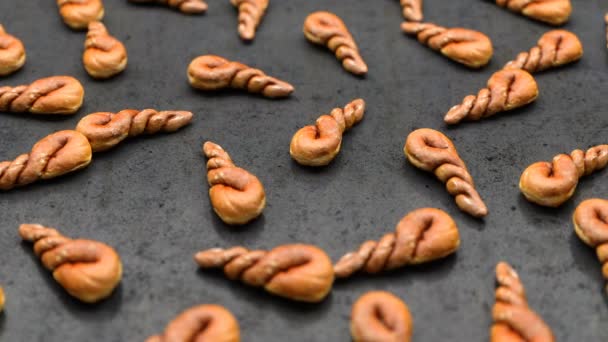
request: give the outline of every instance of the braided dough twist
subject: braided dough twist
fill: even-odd
[[[184,311],[168,324],[163,334],[150,337],[145,342],[189,342],[202,341],[225,342],[240,342],[240,332],[238,322],[231,312],[221,306],[208,304],[196,306]]]
[[[423,170],[434,173],[438,179],[445,183],[448,193],[454,196],[457,206],[463,211],[475,217],[482,217],[487,215],[488,209],[475,188],[473,180],[467,169],[465,164],[458,154],[457,150],[451,140],[441,132],[431,129],[423,128],[412,132],[407,138],[404,148],[404,152],[408,160],[416,167]]]
[[[402,218],[395,228],[395,232],[386,234],[378,241],[366,241],[356,251],[345,254],[334,266],[334,273],[337,278],[346,278],[359,271],[373,274],[406,266],[430,262],[447,256],[455,252],[460,245],[459,232],[456,224],[450,216],[442,210],[431,208],[423,208],[412,211]]]
[[[500,112],[507,111],[521,107],[535,101],[538,96],[538,88],[535,79],[526,71],[519,69],[504,69],[493,74],[487,83],[487,87],[480,90],[477,95],[470,95],[465,97],[462,103],[451,108],[445,116],[444,121],[448,124],[456,124],[464,120],[475,121],[492,116]]]
[[[402,7],[402,12],[404,17],[406,21],[413,22],[419,22],[423,20],[422,4],[422,0],[399,0]]]
[[[400,25],[403,32],[409,35],[415,35],[420,43],[428,46],[435,51],[439,51],[445,56],[470,68],[480,68],[488,64],[493,54],[493,49],[491,40],[484,34],[480,32],[468,29],[460,28],[446,28],[430,23],[405,22]]]
[[[269,4],[269,0],[231,0],[231,4],[239,10],[239,22],[238,29],[239,35],[243,40],[250,41],[254,39],[255,37],[256,30],[260,23]]]
[[[230,157],[219,145],[208,141],[203,144],[203,154],[208,158],[207,167],[207,179],[210,187],[209,194],[212,206],[217,215],[227,224],[238,225],[247,223],[258,217],[264,209],[266,204],[266,198],[264,188],[262,184],[256,176],[245,170],[235,166]]]
[[[608,281],[608,200],[595,198],[583,201],[576,209],[573,215],[574,230],[580,239],[589,246],[596,249],[596,253],[599,260],[602,265],[602,273],[604,278]],[[608,284],[605,289],[608,294]]]
[[[384,291],[369,291],[358,299],[353,306],[351,313],[351,318],[350,331],[354,342],[411,342],[413,328],[412,317],[406,304],[400,299],[391,293]]]
[[[88,27],[88,33],[84,44],[85,50],[83,56],[83,64],[88,74],[93,77],[102,79],[109,78],[121,72],[126,68],[127,62],[127,52],[123,44],[114,37],[110,35],[104,24],[100,22],[91,22]]]
[[[33,183],[41,179],[51,179],[77,170],[85,167],[90,163],[92,151],[89,142],[85,136],[76,131],[68,130],[64,130],[52,134],[44,138],[36,143],[29,154],[23,154],[19,156],[14,160],[0,162],[0,190],[7,190]]]
[[[124,140],[129,137],[135,137],[144,134],[156,134],[160,132],[174,132],[187,125],[191,122],[193,114],[187,111],[157,111],[153,109],[137,110],[127,109],[117,113],[101,112],[90,114],[81,119],[77,125],[76,130],[86,136],[91,145],[93,152],[105,151],[115,146]]]
[[[297,131],[292,138],[290,145],[290,154],[294,160],[300,164],[310,166],[321,166],[329,164],[336,156],[340,151],[343,133],[357,123],[362,120],[365,109],[365,102],[361,99],[355,99],[343,108],[334,108],[329,115],[322,115],[316,121],[315,125],[306,126]]]
[[[518,275],[506,262],[499,262],[496,267],[496,277],[498,285],[495,293],[496,301],[492,311],[494,323],[491,328],[491,342],[513,342],[517,341],[526,342],[554,342],[554,338],[550,329],[538,314],[535,313],[528,305],[523,285],[520,280]]]
[[[71,28],[77,30],[82,30],[87,29],[89,23],[95,21],[100,21],[104,16],[104,8],[102,0],[57,0],[57,4],[61,15],[65,24]]]
[[[0,87],[0,111],[9,112],[28,112],[36,114],[73,114],[81,107],[84,97],[84,90],[81,84],[77,79],[67,76],[55,76],[37,80],[31,84],[13,87],[7,86]]]
[[[579,39],[574,33],[564,30],[552,30],[542,35],[538,41],[536,46],[532,48],[527,52],[521,52],[514,60],[507,63],[504,68],[517,69],[523,69],[531,73],[542,71],[552,68],[556,68],[579,60],[583,54],[583,48]]]
[[[130,0],[131,2],[136,3],[152,3],[164,5],[174,8],[186,14],[198,14],[205,13],[208,7],[207,3],[202,0]]]
[[[519,184],[519,188],[528,201],[544,206],[553,207],[558,207],[569,199],[574,193],[580,178],[605,168],[608,164],[608,145],[599,145],[586,150],[588,151],[577,150],[573,151],[570,155],[562,154],[555,156],[551,162],[538,162],[531,165],[522,173]]]
[[[17,38],[7,33],[2,25],[0,25],[0,76],[6,76],[20,69],[24,64],[26,60],[26,55],[23,43]]]
[[[36,224],[22,224],[19,228],[19,234],[23,240],[35,243],[33,247],[35,255],[39,257],[46,268],[53,272],[54,279],[72,296],[86,303],[94,303],[110,296],[122,278],[122,266],[120,258],[114,249],[103,243],[96,241],[79,239],[73,240],[62,235],[55,229]]]
[[[249,285],[257,287],[263,287],[270,293],[296,301],[311,302],[321,302],[331,290],[334,278],[334,274],[331,261],[324,251],[312,245],[298,244],[289,244],[276,247],[270,251],[258,250],[251,251],[242,247],[235,247],[228,249],[216,248],[200,252],[195,255],[195,260],[202,269],[214,268],[223,268],[226,276],[232,280],[240,280]]]
[[[191,62],[188,69],[188,76],[191,86],[195,88],[207,91],[213,91],[225,88],[243,89],[253,93],[260,93],[264,96],[271,98],[286,97],[290,95],[294,89],[292,85],[283,81],[267,75],[262,71],[238,62],[229,61],[221,57],[212,55],[206,55],[198,57]]]
[[[356,75],[363,75],[367,73],[368,67],[360,55],[359,50],[351,34],[342,20],[334,14],[329,12],[319,11],[311,14],[306,18],[303,29],[305,37],[311,42],[315,44],[327,46],[331,51],[335,53],[337,59],[341,61],[344,69]]]
[[[561,25],[568,21],[572,11],[572,8],[570,0],[495,0],[497,5],[508,9],[513,12],[518,13],[533,19],[553,25]]]

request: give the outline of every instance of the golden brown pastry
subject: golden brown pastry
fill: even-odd
[[[354,342],[411,342],[413,326],[412,317],[406,304],[400,299],[391,293],[384,291],[369,291],[358,299],[353,306],[351,313],[351,323],[350,327],[352,338]]]
[[[431,129],[423,128],[410,133],[406,141],[404,148],[404,152],[408,160],[416,167],[423,170],[434,173],[438,179],[445,183],[447,192],[454,196],[458,207],[463,211],[475,217],[482,217],[487,215],[488,211],[486,206],[475,188],[473,180],[466,167],[465,163],[460,157],[454,145],[450,139],[442,133]]]
[[[26,55],[23,43],[17,38],[7,33],[2,25],[0,25],[0,76],[6,76],[20,69],[24,64],[26,60]]]
[[[7,86],[0,87],[0,111],[7,112],[28,112],[36,114],[73,114],[81,107],[84,97],[84,90],[80,82],[75,78],[67,76],[55,76],[37,80],[31,84],[13,87]]]
[[[83,56],[83,64],[88,74],[92,77],[102,79],[109,78],[121,72],[126,68],[127,62],[127,53],[123,44],[114,37],[110,35],[103,23],[95,21],[90,23],[88,27],[88,31],[84,46],[85,50]]]
[[[552,30],[542,35],[536,46],[532,48],[527,52],[521,52],[514,60],[507,63],[504,68],[512,68],[523,69],[531,73],[547,70],[547,69],[559,67],[579,60],[583,54],[583,48],[579,39],[575,34],[565,30]]]
[[[405,22],[401,24],[402,31],[409,35],[415,35],[420,43],[428,46],[435,51],[439,51],[445,56],[470,68],[480,68],[488,64],[493,54],[493,49],[491,40],[484,34],[480,32],[468,29],[460,28],[446,28],[430,23]]]
[[[403,217],[396,227],[394,233],[387,233],[378,241],[367,241],[362,244],[357,251],[347,253],[334,265],[334,273],[337,278],[346,278],[359,271],[374,275],[382,271],[391,270],[409,265],[425,263],[445,257],[455,252],[460,245],[459,232],[456,224],[450,216],[442,210],[431,208],[421,208],[413,211]]]
[[[86,167],[90,163],[92,153],[90,144],[86,137],[77,131],[67,130],[63,130],[52,134],[37,142],[33,147],[30,153],[18,156],[15,160],[0,162],[0,190],[8,190],[35,182],[41,179],[51,179],[80,169]]]
[[[608,200],[595,198],[583,201],[576,209],[573,215],[574,229],[578,237],[589,246],[596,249],[596,253],[599,260],[602,265],[602,273],[604,278],[608,281]],[[608,294],[608,286],[606,286],[606,291]]]
[[[238,29],[239,35],[243,40],[250,41],[254,39],[256,30],[260,23],[268,6],[270,0],[230,0],[232,5],[238,9],[239,13],[239,22]]]
[[[496,299],[492,312],[494,323],[491,328],[490,336],[490,342],[555,342],[554,337],[550,329],[540,316],[533,311],[528,305],[523,285],[520,280],[518,275],[506,262],[499,262],[496,267],[496,278],[498,286],[495,293]]]
[[[536,81],[527,71],[520,69],[504,69],[493,74],[487,83],[487,87],[480,90],[477,95],[470,95],[465,97],[462,103],[451,108],[446,115],[444,119],[446,123],[451,125],[456,124],[464,120],[471,121],[475,121],[492,116],[500,112],[508,111],[514,109],[524,106],[536,100],[538,96],[538,89]]]
[[[163,334],[150,337],[145,342],[202,342],[206,341],[215,342],[240,342],[240,332],[238,323],[236,319],[229,310],[219,305],[206,304],[193,307],[183,312],[168,324]]]
[[[260,93],[266,97],[273,98],[286,97],[290,95],[294,90],[293,86],[288,83],[267,75],[259,69],[252,68],[244,64],[237,62],[229,61],[221,57],[212,55],[206,55],[198,57],[192,61],[188,68],[188,76],[191,86],[195,88],[207,91],[214,91],[226,88],[242,89],[254,93]]]
[[[258,250],[251,250],[241,247],[235,247],[228,249],[215,248],[197,253],[194,258],[200,267],[204,269],[215,268],[223,268],[226,276],[232,280],[240,280],[249,285],[257,287],[263,287],[272,294],[297,301],[308,302],[321,302],[331,290],[334,278],[334,274],[331,261],[324,251],[312,245],[298,244],[289,244],[276,247],[270,251]]]
[[[207,3],[202,0],[130,0],[131,2],[136,3],[148,3],[165,5],[178,10],[186,14],[200,14],[205,13],[208,7]]]
[[[100,21],[104,15],[104,8],[102,0],[57,0],[57,3],[59,10],[64,22],[71,28],[77,30],[82,30],[87,29],[89,23],[95,21]]]
[[[2,287],[0,287],[0,313],[2,313],[4,309],[5,301],[5,295]]]
[[[174,132],[187,125],[192,121],[193,113],[186,111],[157,111],[153,109],[138,110],[128,109],[117,113],[101,112],[90,114],[81,119],[76,128],[76,130],[86,136],[91,145],[93,152],[105,151],[115,146],[128,137],[135,137],[144,134],[156,134],[160,132]]]
[[[235,166],[227,152],[224,151],[221,146],[208,141],[203,144],[203,154],[208,158],[207,167],[207,179],[210,187],[209,194],[212,206],[217,215],[227,224],[238,225],[245,224],[255,219],[261,214],[265,207],[266,199],[264,188],[262,184],[256,176],[245,170]]]
[[[290,144],[290,154],[293,159],[300,164],[310,166],[321,166],[329,164],[336,156],[340,151],[343,133],[359,122],[363,117],[365,109],[365,102],[361,99],[355,99],[343,108],[336,108],[328,115],[323,115],[319,117],[314,125],[305,126],[296,132],[293,137]]]
[[[306,18],[303,29],[305,37],[311,42],[315,44],[327,46],[331,51],[335,53],[337,59],[342,62],[343,68],[355,75],[363,75],[367,73],[368,67],[360,55],[359,50],[352,36],[344,23],[339,17],[334,14],[329,12],[319,11],[311,14]]]
[[[119,256],[113,248],[101,242],[81,239],[71,239],[62,235],[55,229],[36,224],[22,224],[19,228],[19,234],[22,239],[34,243],[34,253],[39,257],[46,268],[53,272],[54,279],[72,296],[86,303],[94,303],[109,297],[120,281],[122,276],[122,264]]]
[[[495,0],[497,5],[508,9],[513,12],[518,13],[533,19],[553,25],[561,25],[568,21],[572,11],[570,0]]]
[[[538,162],[531,165],[522,173],[519,184],[519,188],[528,201],[544,206],[553,207],[558,207],[569,199],[574,193],[580,178],[602,169],[606,167],[608,163],[608,145],[599,145],[589,149],[585,152],[581,150],[575,150],[570,155],[562,154],[555,156],[551,162]]]
[[[422,4],[422,0],[400,0],[403,12],[403,15],[406,21],[415,22],[419,22],[423,20]]]

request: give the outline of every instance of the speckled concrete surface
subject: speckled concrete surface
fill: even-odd
[[[81,80],[86,88],[86,104],[75,116],[53,119],[24,114],[0,114],[0,158],[8,159],[28,151],[34,142],[51,132],[72,127],[87,113],[145,107],[192,110],[196,116],[192,125],[176,134],[130,140],[111,151],[98,154],[88,169],[65,177],[0,194],[0,281],[7,294],[6,312],[0,317],[0,341],[139,341],[162,330],[169,319],[188,307],[202,303],[219,303],[230,309],[239,320],[244,341],[349,341],[348,318],[353,300],[370,289],[386,289],[405,299],[414,316],[416,341],[487,341],[494,287],[493,270],[497,260],[507,260],[521,273],[531,304],[554,330],[558,341],[608,341],[608,301],[602,290],[604,284],[595,254],[574,236],[570,218],[575,206],[584,199],[608,194],[607,170],[583,180],[573,199],[559,209],[543,209],[524,200],[516,187],[520,173],[533,161],[550,160],[555,154],[606,142],[608,124],[606,87],[608,64],[603,18],[608,5],[598,0],[574,0],[574,13],[566,28],[580,35],[586,54],[579,64],[537,75],[541,95],[535,104],[509,114],[448,129],[442,122],[443,114],[466,95],[477,91],[498,67],[532,45],[550,27],[504,11],[487,0],[425,1],[427,19],[448,26],[463,26],[486,32],[494,41],[495,55],[490,65],[476,73],[451,62],[400,33],[401,14],[398,1],[316,0],[273,1],[252,45],[244,45],[236,34],[236,12],[227,1],[211,1],[207,16],[188,16],[160,7],[134,6],[124,0],[106,1],[106,23],[110,31],[127,45],[130,63],[124,75],[102,83],[89,79],[80,63],[84,34],[70,31],[61,21],[53,1],[0,1],[0,23],[24,42],[29,57],[25,69],[0,81],[0,85],[16,85],[54,74],[69,74]],[[436,206],[452,214],[461,230],[462,246],[456,255],[435,263],[374,277],[362,276],[336,283],[333,293],[320,305],[297,305],[224,278],[220,273],[200,273],[191,258],[199,249],[240,244],[255,248],[269,248],[282,243],[298,241],[320,245],[335,259],[367,239],[374,239],[393,229],[400,218],[414,208]],[[98,305],[88,306],[76,302],[61,289],[17,235],[17,226],[24,222],[38,222],[57,227],[70,236],[97,239],[116,247],[124,263],[124,279],[112,298]],[[453,139],[491,212],[483,222],[461,213],[437,179],[408,165],[401,151],[408,132],[419,127],[439,128]],[[269,202],[262,218],[244,228],[227,228],[214,214],[209,204],[201,145],[207,139],[221,144],[238,164],[257,174],[266,187]],[[194,56],[213,53],[250,64],[294,84],[297,90],[290,99],[273,101],[237,92],[208,95],[190,89],[185,69]],[[288,145],[294,131],[356,97],[365,98],[369,108],[363,121],[346,135],[341,154],[329,167],[316,170],[302,168],[289,159]],[[347,74],[329,52],[312,46],[304,38],[300,28],[307,14],[318,9],[332,10],[346,21],[371,69],[363,80]]]

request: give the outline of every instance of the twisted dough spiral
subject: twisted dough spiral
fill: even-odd
[[[449,193],[454,196],[458,207],[463,211],[475,217],[482,217],[487,215],[488,211],[486,206],[475,188],[473,180],[467,169],[465,164],[458,154],[457,150],[451,140],[441,132],[435,130],[423,128],[412,132],[407,138],[404,150],[406,157],[412,164],[418,168],[435,174],[437,178],[446,184],[446,188]]]
[[[363,75],[367,73],[368,67],[360,55],[358,48],[352,36],[344,23],[339,17],[334,14],[329,12],[319,11],[311,14],[306,18],[303,29],[305,37],[312,43],[327,46],[336,56],[342,63],[344,69],[356,75]]]
[[[200,14],[206,12],[208,5],[204,1],[200,0],[130,0],[131,2],[136,3],[154,3],[168,6],[176,9],[186,14]]]
[[[334,276],[331,261],[324,251],[312,245],[298,244],[289,244],[276,247],[270,251],[258,250],[251,251],[242,247],[235,247],[228,249],[216,248],[200,252],[195,255],[195,260],[201,268],[223,268],[226,276],[232,280],[240,280],[248,285],[265,288],[268,292],[289,299],[306,302],[320,302],[327,296],[332,287]]]
[[[2,25],[0,25],[0,76],[6,76],[20,69],[24,64],[26,60],[26,55],[24,46],[19,39],[7,33]]]
[[[286,97],[290,95],[294,90],[293,86],[288,83],[267,75],[261,70],[252,68],[244,64],[237,62],[229,61],[221,57],[212,55],[206,55],[198,57],[191,62],[188,69],[188,76],[191,86],[195,88],[207,91],[213,91],[225,88],[243,89],[253,93],[260,93],[264,96],[271,98]]]
[[[409,35],[416,35],[419,42],[428,46],[435,51],[439,51],[445,56],[470,68],[479,68],[488,64],[493,54],[493,49],[491,40],[484,34],[477,31],[461,28],[446,28],[430,23],[405,22],[401,24],[402,31]]]
[[[14,160],[0,162],[0,190],[9,190],[19,186],[23,186],[37,181],[41,179],[49,179],[69,173],[85,167],[90,163],[92,151],[89,142],[85,136],[76,131],[68,130],[64,130],[52,134],[44,138],[36,143],[29,154],[23,154],[19,156]]]
[[[238,29],[239,35],[243,40],[250,41],[254,39],[257,27],[260,23],[269,4],[269,0],[231,0],[231,4],[239,10],[239,24]]]
[[[422,0],[400,0],[400,5],[401,3],[403,15],[406,21],[413,22],[419,22],[423,20],[422,4]]]
[[[526,71],[519,69],[504,69],[493,74],[487,83],[487,87],[480,90],[477,95],[470,95],[465,97],[462,103],[451,108],[445,116],[444,121],[448,124],[456,124],[464,120],[475,121],[492,116],[500,112],[508,111],[528,104],[534,101],[538,96],[538,88],[535,79]]]
[[[518,275],[506,262],[499,262],[496,267],[496,276],[498,287],[495,292],[496,300],[492,313],[494,323],[491,328],[491,342],[513,342],[517,341],[526,342],[554,342],[554,338],[550,329],[542,319],[528,305],[523,285],[520,280]]]
[[[102,0],[57,0],[57,5],[59,6],[59,10],[64,22],[71,28],[77,30],[83,30],[87,28],[89,23],[95,21],[100,21],[104,16],[104,8]]]
[[[67,76],[55,76],[37,80],[31,84],[12,87],[8,86],[0,87],[0,111],[9,112],[28,112],[36,114],[73,114],[81,107],[84,97],[84,90],[81,84],[77,79]]]
[[[123,44],[114,37],[109,34],[104,24],[100,22],[91,22],[88,27],[88,33],[84,44],[85,50],[83,56],[83,63],[86,70],[89,75],[95,78],[109,78],[121,72],[126,68],[127,62],[127,53]]]
[[[127,109],[117,113],[101,112],[90,114],[81,119],[76,128],[76,130],[86,136],[91,145],[93,152],[105,151],[115,146],[128,137],[134,137],[143,134],[155,134],[161,132],[174,132],[185,126],[191,122],[193,114],[187,111],[157,111],[153,109],[137,110]]]
[[[531,73],[542,71],[571,63],[579,60],[583,54],[583,48],[579,39],[575,34],[565,30],[553,30],[543,34],[535,46],[527,52],[521,52],[514,60],[507,63],[504,68],[510,68],[523,69]]]
[[[363,271],[372,274],[387,270],[391,270],[409,265],[425,263],[445,257],[455,252],[460,245],[459,232],[456,224],[450,216],[442,210],[431,208],[423,208],[412,211],[402,218],[395,228],[395,232],[386,234],[378,241],[367,241],[362,244],[357,251],[346,253],[334,266],[334,273],[337,278],[346,278],[358,271]]]
[[[608,200],[602,199],[590,199],[582,202],[576,209],[573,215],[574,228],[578,237],[589,246],[596,249],[596,253],[599,260],[602,265],[602,273],[604,278],[608,281]],[[608,284],[605,291],[608,293]]]
[[[413,328],[412,317],[406,304],[400,299],[391,293],[384,291],[369,291],[358,299],[353,306],[351,313],[351,320],[350,329],[352,338],[354,342],[411,342]]]
[[[209,159],[207,163],[207,177],[210,188],[209,193],[210,198],[213,208],[216,213],[225,223],[229,224],[238,225],[247,223],[258,217],[265,208],[266,200],[264,188],[262,184],[256,176],[241,168],[235,166],[230,157],[219,145],[208,141],[203,144],[203,154]]]
[[[79,239],[73,240],[62,235],[55,229],[36,224],[22,224],[19,228],[19,234],[23,240],[34,243],[34,253],[39,257],[46,268],[53,272],[54,279],[72,296],[86,303],[95,303],[111,295],[113,291],[120,281],[122,276],[122,266],[120,258],[114,249],[103,243],[90,240]]]
[[[230,311],[221,306],[208,304],[196,306],[184,311],[167,325],[163,334],[150,337],[145,342],[193,342],[202,341],[225,342],[240,342],[240,332],[238,323]]]
[[[608,145],[599,145],[589,149],[585,152],[581,150],[575,150],[570,155],[562,154],[555,156],[552,162],[538,162],[531,165],[522,173],[519,184],[519,187],[524,196],[530,201],[540,205],[552,207],[558,207],[569,199],[574,193],[580,178],[602,169],[606,167],[608,163]]]
[[[570,0],[495,0],[497,5],[504,7],[515,13],[520,13],[527,17],[553,25],[561,25],[568,21],[572,11],[572,8]]]
[[[290,154],[294,160],[303,165],[312,166],[320,166],[329,164],[340,151],[343,133],[361,120],[363,117],[365,109],[365,102],[361,99],[356,99],[345,106],[344,109],[338,108],[333,109],[330,115],[323,115],[317,119],[315,125],[306,126],[297,131],[292,138],[290,145]]]

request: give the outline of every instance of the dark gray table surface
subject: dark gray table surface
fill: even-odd
[[[431,22],[480,30],[492,38],[495,54],[489,66],[474,72],[452,62],[400,33],[401,11],[398,0],[272,1],[253,44],[243,44],[236,34],[237,13],[227,0],[210,1],[207,15],[190,17],[165,8],[132,5],[123,0],[106,0],[105,24],[128,48],[129,64],[125,73],[105,83],[89,79],[81,64],[84,33],[73,32],[62,23],[54,1],[0,1],[0,23],[25,43],[28,57],[24,70],[0,80],[0,85],[19,85],[46,76],[65,74],[77,77],[86,86],[85,106],[74,116],[55,119],[26,114],[3,114],[0,118],[0,159],[10,159],[29,150],[36,141],[53,131],[73,128],[86,113],[134,108],[181,109],[195,112],[193,123],[178,133],[130,140],[109,152],[96,154],[91,165],[81,172],[0,194],[0,282],[8,296],[5,313],[0,316],[0,341],[140,341],[163,330],[167,322],[183,309],[206,302],[224,305],[238,317],[243,341],[349,341],[349,316],[352,303],[367,290],[389,290],[404,299],[413,314],[415,341],[487,341],[494,295],[494,265],[502,259],[512,263],[524,281],[531,305],[549,323],[559,341],[608,341],[608,302],[596,255],[574,235],[570,216],[578,203],[589,197],[606,197],[608,186],[606,170],[582,180],[574,198],[558,209],[541,208],[524,200],[516,185],[525,166],[563,152],[607,142],[606,87],[608,65],[603,17],[608,5],[599,0],[574,0],[574,13],[565,27],[579,35],[584,45],[585,57],[575,65],[537,75],[540,97],[532,106],[488,120],[447,128],[442,121],[444,113],[466,95],[478,92],[492,73],[519,52],[529,49],[550,27],[503,10],[487,0],[425,1],[425,16]],[[238,245],[267,249],[283,243],[300,242],[320,245],[335,260],[367,239],[376,239],[393,229],[402,216],[416,208],[435,206],[449,212],[459,224],[462,244],[457,254],[441,261],[378,276],[360,276],[336,283],[332,294],[320,305],[300,305],[224,278],[220,272],[200,273],[191,256],[200,249]],[[69,236],[96,239],[114,246],[123,258],[124,278],[112,297],[99,305],[84,305],[69,297],[33,255],[30,245],[21,243],[16,228],[23,222],[37,222],[56,227]],[[459,211],[441,183],[407,163],[401,151],[407,134],[417,127],[438,128],[453,139],[491,213],[485,220],[476,220]],[[256,174],[266,187],[268,204],[262,218],[242,228],[229,228],[214,215],[209,202],[201,143],[207,139],[221,144],[239,165]],[[192,90],[186,80],[186,67],[195,56],[210,53],[241,61],[292,83],[297,91],[287,100],[269,100],[237,91],[210,95]],[[368,104],[365,119],[345,136],[342,152],[329,167],[311,170],[293,163],[287,150],[294,131],[355,97],[363,97]],[[329,51],[311,46],[300,31],[306,14],[323,9],[339,14],[353,34],[371,71],[363,80],[346,73]]]

